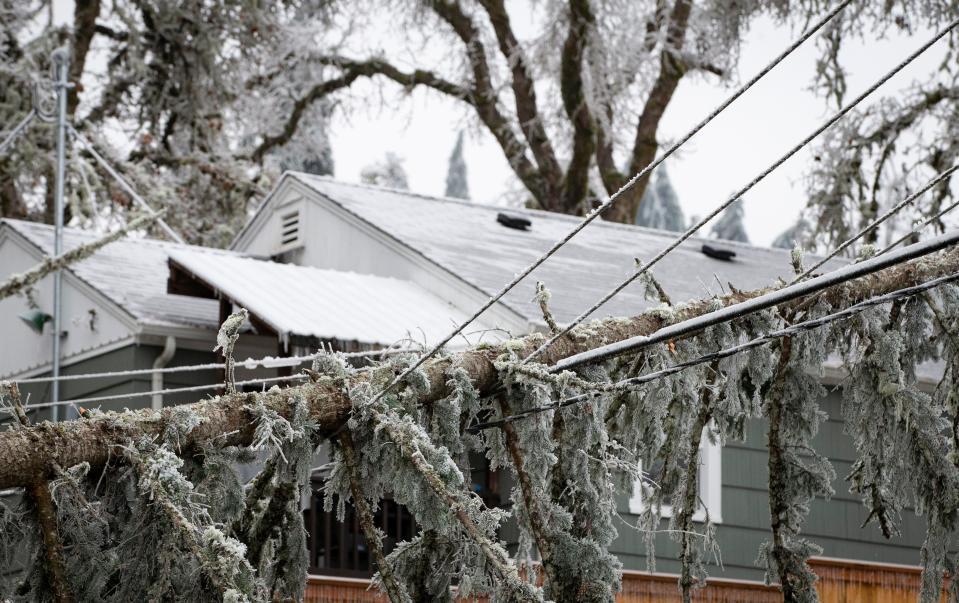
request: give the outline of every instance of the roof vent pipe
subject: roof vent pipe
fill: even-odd
[[[703,244],[701,250],[702,253],[707,256],[722,261],[732,261],[736,257],[736,253],[728,249],[718,247],[705,244]]]
[[[158,369],[152,375],[152,391],[159,391],[163,389],[164,375],[159,369],[166,367],[175,354],[177,345],[176,338],[172,336],[167,336],[163,350],[153,363],[153,369]],[[153,394],[151,398],[151,408],[158,411],[163,408],[163,401],[162,394]]]

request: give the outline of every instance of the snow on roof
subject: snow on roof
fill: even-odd
[[[351,213],[487,293],[493,294],[572,228],[581,218],[522,208],[506,208],[414,194],[408,192],[334,181],[330,178],[300,173],[290,175]],[[503,298],[506,304],[532,321],[541,321],[541,313],[534,299],[536,281],[543,281],[552,292],[550,307],[558,322],[569,322],[634,271],[634,257],[647,261],[674,239],[677,233],[596,220]],[[693,237],[668,255],[652,271],[675,303],[719,293],[730,283],[737,288],[747,290],[773,285],[779,277],[789,280],[793,277],[789,251]],[[656,304],[644,299],[644,286],[637,280],[598,311],[594,318],[609,316],[632,316]],[[504,227],[495,221],[498,211],[519,215],[532,221],[531,229],[524,231]],[[709,258],[700,251],[704,243],[736,252],[733,262]],[[822,270],[837,268],[843,260],[828,263]]]
[[[103,247],[90,257],[70,266],[68,270],[128,313],[140,324],[160,327],[181,326],[218,329],[218,301],[167,293],[168,257],[172,251],[189,249],[207,255],[230,255],[230,252],[150,239],[128,237]],[[3,218],[0,223],[19,233],[46,255],[53,255],[54,229],[50,225]],[[99,234],[78,229],[64,228],[63,249],[68,250],[99,238]]]
[[[356,340],[363,343],[388,345],[411,338],[420,343],[433,343],[448,333],[454,324],[467,318],[463,312],[413,283],[399,279],[272,262],[234,255],[202,253],[191,250],[171,252],[171,258],[193,276],[218,290],[276,330],[285,339],[291,335],[316,337],[320,339]],[[478,325],[471,330],[483,328]]]

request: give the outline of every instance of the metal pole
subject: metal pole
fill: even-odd
[[[55,203],[55,224],[54,257],[62,255],[62,244],[64,213],[64,191],[66,148],[67,106],[69,52],[64,48],[58,48],[52,56],[56,72],[57,111]],[[59,385],[62,326],[61,314],[62,296],[62,273],[58,269],[53,275],[54,292],[53,309],[53,344],[51,398],[53,402],[59,402]],[[51,410],[51,418],[55,423],[59,418],[59,406],[53,406]]]

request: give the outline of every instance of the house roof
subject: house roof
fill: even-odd
[[[73,274],[121,308],[140,324],[159,327],[197,327],[215,330],[218,326],[218,301],[167,293],[168,257],[174,251],[190,250],[194,253],[213,256],[236,255],[231,252],[143,238],[128,238],[106,245],[88,258],[73,264],[68,268]],[[53,255],[54,229],[50,225],[16,220],[2,219],[0,223],[21,235],[45,255]],[[99,238],[97,233],[65,227],[63,237],[64,249],[68,250]]]
[[[506,208],[414,194],[408,192],[340,182],[325,177],[293,172],[288,174],[335,204],[486,293],[492,295],[567,232],[582,218],[523,208]],[[504,297],[504,303],[531,321],[542,322],[539,306],[533,299],[536,281],[543,281],[552,292],[550,307],[558,322],[569,322],[634,270],[634,257],[647,261],[677,237],[675,233],[596,220]],[[789,251],[693,237],[669,254],[652,271],[675,303],[721,292],[729,283],[742,290],[772,285],[779,278],[790,279],[793,275]],[[637,280],[601,308],[592,318],[634,315],[656,304],[645,299],[643,285]],[[528,218],[532,224],[529,230],[515,230],[499,224],[495,218],[500,211]],[[736,252],[733,262],[707,257],[701,250],[704,243]],[[837,268],[844,260],[834,260],[822,270]]]
[[[392,278],[272,262],[228,254],[213,254],[191,250],[175,250],[169,256],[177,266],[245,308],[275,331],[285,340],[292,335],[329,339],[352,340],[364,343],[389,345],[404,340],[435,342],[466,318],[465,313],[411,282]]]

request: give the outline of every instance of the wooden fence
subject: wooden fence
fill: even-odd
[[[871,563],[823,558],[813,558],[810,563],[819,578],[817,585],[822,603],[911,603],[916,602],[920,584],[920,571],[918,567],[899,565]],[[387,598],[368,588],[369,580],[321,576],[310,576],[305,603],[384,603]],[[677,588],[677,576],[668,574],[653,574],[628,570],[623,577],[623,589],[617,598],[617,603],[674,603],[681,600]],[[701,603],[779,603],[782,598],[777,588],[756,582],[721,579],[710,579],[706,588],[696,592],[694,600]]]

